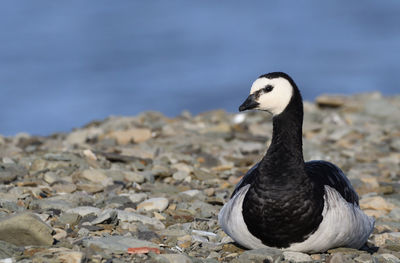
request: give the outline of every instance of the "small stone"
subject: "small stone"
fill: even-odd
[[[83,217],[92,213],[96,215],[100,213],[102,211],[99,208],[87,206],[79,206],[81,207],[77,207],[69,209],[65,212],[70,213],[77,214]]]
[[[400,232],[388,232],[390,233],[375,234],[374,237],[374,242],[375,246],[382,246],[386,244],[386,241],[392,241],[398,243],[400,243]]]
[[[154,218],[158,219],[159,220],[164,220],[167,218],[161,214],[157,212],[153,212]]]
[[[203,190],[205,194],[209,197],[214,195],[215,191],[215,188],[208,188]]]
[[[147,194],[143,193],[129,193],[127,194],[122,194],[119,196],[126,196],[130,199],[132,203],[138,203],[146,199],[147,198]]]
[[[379,218],[386,216],[387,212],[384,210],[378,210],[368,209],[364,209],[363,212],[367,215],[372,217]]]
[[[88,247],[96,247],[100,249],[106,249],[110,250],[114,252],[123,252],[123,253],[127,252],[129,248],[148,247],[155,248],[159,248],[158,245],[148,241],[136,239],[136,238],[124,236],[110,236],[106,237],[102,237],[98,238],[95,237],[83,240],[83,244]]]
[[[78,175],[79,177],[87,180],[94,183],[98,183],[104,186],[112,185],[113,183],[112,179],[107,176],[107,172],[101,169],[89,169],[83,171]]]
[[[290,262],[311,262],[313,261],[311,257],[307,254],[299,252],[288,251],[284,251],[283,253],[284,259]]]
[[[191,175],[188,175],[190,174],[184,171],[178,171],[173,174],[173,178],[178,181],[180,181],[184,180]]]
[[[160,198],[151,198],[142,202],[139,205],[138,203],[137,209],[142,210],[148,211],[155,210],[159,211],[159,212],[163,211],[167,208],[169,203],[168,199],[163,197],[158,197]]]
[[[12,257],[12,256],[20,251],[20,249],[16,246],[13,244],[0,240],[0,259],[4,259]]]
[[[90,129],[76,130],[72,132],[67,136],[66,141],[69,144],[78,144],[78,145],[86,143],[86,142],[88,139],[92,139],[96,137],[102,133],[102,130],[98,128],[88,128]]]
[[[113,131],[106,136],[106,138],[111,138],[116,140],[119,145],[125,145],[129,143],[138,143],[146,141],[152,137],[152,132],[148,129],[132,128],[134,129],[115,131]]]
[[[59,253],[57,257],[56,258],[57,262],[74,263],[79,263],[83,262],[84,255],[82,252],[74,251],[69,251],[65,252]]]
[[[318,106],[323,107],[338,107],[342,106],[347,102],[347,98],[344,96],[325,95],[321,95],[316,98],[316,102]]]
[[[90,194],[95,194],[103,191],[105,187],[106,186],[104,186],[100,184],[90,183],[80,183],[76,184],[78,190],[83,191]]]
[[[64,225],[74,226],[78,224],[82,217],[77,213],[62,213],[60,217],[58,219],[59,224]]]
[[[36,208],[43,209],[41,210],[57,209],[63,211],[65,211],[73,207],[75,205],[70,201],[61,199],[57,196],[53,198],[41,199],[32,201],[31,205],[29,206]]]
[[[181,193],[181,194],[186,195],[190,197],[193,197],[201,193],[202,192],[196,189],[191,189],[193,190],[189,190],[182,192]]]
[[[124,178],[129,182],[143,183],[145,180],[144,174],[143,176],[142,174],[135,172],[124,172]]]
[[[372,263],[374,262],[372,256],[368,254],[361,254],[361,255],[355,258],[354,257],[354,262],[363,263]]]
[[[22,167],[12,163],[2,163],[4,164],[0,164],[0,184],[4,184],[9,183],[15,180],[19,176],[23,176],[27,174],[27,171]]]
[[[107,222],[114,221],[114,218],[115,220],[117,216],[117,212],[115,210],[111,209],[106,209],[98,215],[98,217],[91,222],[94,225],[103,223],[107,221]]]
[[[39,249],[32,248],[29,252],[25,251],[25,253],[31,253],[33,257],[31,262],[39,263],[50,262],[59,262],[74,263],[78,263],[82,262],[83,257],[83,253],[64,248],[59,248]]]
[[[144,224],[149,225],[153,227],[158,230],[165,229],[165,225],[157,219],[156,218],[152,218],[142,215],[138,214],[134,212],[118,210],[118,213],[117,218],[122,221],[129,222],[140,222]]]
[[[11,216],[5,218],[0,221],[0,239],[9,243],[19,246],[49,246],[53,244],[53,238],[51,234],[53,229],[43,222],[40,218],[33,214],[27,213],[22,213]]]
[[[332,263],[353,263],[354,261],[352,259],[351,255],[347,254],[346,256],[345,254],[338,252],[340,253],[335,253],[330,256],[327,261],[327,262]]]
[[[389,212],[395,207],[394,205],[388,202],[383,198],[380,196],[374,196],[370,197],[362,198],[360,201],[360,206],[362,209],[366,209],[383,210]]]
[[[163,254],[159,257],[166,259],[168,263],[190,263],[194,262],[187,256],[182,254]]]
[[[254,262],[256,263],[261,262],[259,263],[268,262],[277,262],[281,261],[283,257],[283,253],[281,250],[272,248],[262,248],[260,249],[250,250],[246,251],[239,256],[237,260],[232,262]]]
[[[396,208],[392,209],[390,213],[387,216],[391,218],[396,220],[400,220],[400,208]]]
[[[385,253],[386,254],[382,254],[378,255],[378,259],[381,258],[385,261],[380,261],[378,262],[391,263],[400,263],[400,259],[397,257],[391,254]]]
[[[66,182],[58,182],[52,185],[52,189],[56,191],[59,194],[67,194],[75,192],[77,190],[77,186],[74,184]]]
[[[67,237],[67,232],[62,229],[58,228],[54,228],[55,234],[53,236],[54,239],[59,241],[60,240]]]
[[[96,161],[97,159],[96,155],[89,149],[87,149],[83,151],[83,153],[89,160]]]

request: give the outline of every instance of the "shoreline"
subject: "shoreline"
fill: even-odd
[[[194,115],[184,111],[180,116],[169,118],[157,112],[146,112],[133,117],[116,116],[93,122],[67,133],[57,133],[47,136],[33,136],[22,133],[15,136],[0,136],[0,241],[0,258],[10,258],[24,262],[68,259],[80,262],[86,259],[95,262],[104,262],[110,259],[120,262],[142,261],[155,262],[244,262],[283,259],[287,262],[315,261],[324,262],[328,260],[366,262],[376,260],[395,263],[400,253],[400,96],[385,97],[377,92],[348,96],[321,95],[313,102],[304,102],[303,147],[305,160],[322,159],[335,163],[343,170],[360,196],[360,206],[367,214],[376,217],[375,229],[368,242],[370,254],[364,251],[344,248],[333,249],[325,253],[309,255],[295,252],[284,252],[276,249],[247,251],[235,246],[217,224],[217,214],[244,173],[261,158],[271,140],[272,126],[270,115],[261,112],[233,113],[217,110]],[[30,238],[22,237],[25,232]]]

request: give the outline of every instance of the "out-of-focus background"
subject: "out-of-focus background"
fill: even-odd
[[[400,89],[400,1],[321,1],[317,0],[299,1],[145,1],[4,1],[0,10],[0,134],[13,135],[19,132],[27,132],[34,135],[44,135],[71,130],[95,119],[103,119],[110,115],[135,115],[143,111],[156,110],[173,117],[185,110],[196,113],[219,108],[234,112],[247,95],[252,82],[261,74],[272,71],[286,71],[296,80],[306,100],[312,100],[321,93],[349,94],[373,91],[379,91],[385,95],[398,94]]]

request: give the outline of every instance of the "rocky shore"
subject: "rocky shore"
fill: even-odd
[[[13,137],[0,136],[0,262],[210,262],[400,262],[400,96],[384,97],[377,93],[348,96],[321,96],[313,103],[305,102],[304,139],[304,155],[306,160],[323,159],[334,162],[345,172],[360,196],[360,206],[367,214],[376,217],[375,229],[366,247],[361,250],[342,248],[333,249],[321,254],[306,254],[275,249],[245,250],[235,244],[218,226],[217,215],[222,206],[229,198],[235,185],[241,177],[264,153],[271,139],[272,131],[271,118],[266,113],[256,112],[233,114],[218,110],[193,116],[186,111],[174,119],[155,112],[149,112],[133,117],[110,117],[102,121],[95,121],[68,134],[58,134],[42,137],[19,134]]]

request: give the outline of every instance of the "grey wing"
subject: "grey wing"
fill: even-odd
[[[251,184],[253,181],[257,172],[258,172],[257,169],[259,165],[260,162],[258,162],[251,168],[248,171],[242,178],[236,186],[231,196],[231,198],[234,196],[239,189],[248,184]]]
[[[310,161],[305,163],[305,168],[307,173],[313,180],[317,184],[321,186],[327,185],[335,189],[347,202],[352,203],[359,204],[359,200],[358,196],[347,177],[345,175],[342,170],[335,165],[329,162],[325,161]]]

